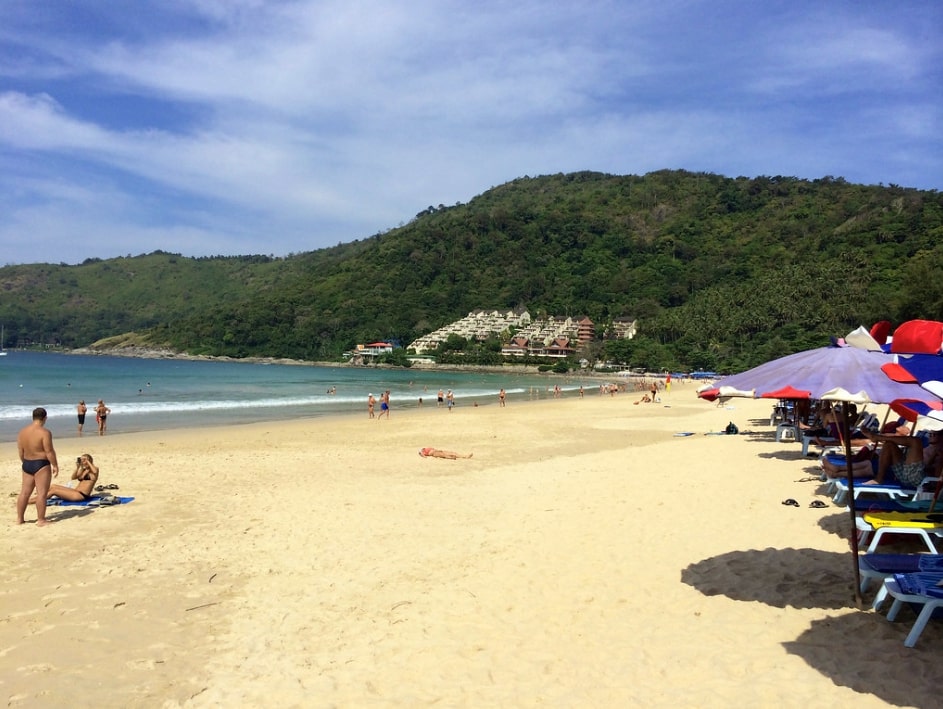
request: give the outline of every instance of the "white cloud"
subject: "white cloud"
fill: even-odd
[[[107,136],[97,127],[69,117],[55,100],[45,93],[31,96],[13,92],[0,93],[0,140],[20,149],[46,150],[101,147],[107,144]]]
[[[910,4],[862,13],[855,2],[815,6],[814,11],[692,2],[595,2],[578,4],[454,2],[175,0],[142,7],[141,14],[115,19],[107,4],[87,3],[88,14],[108,21],[76,23],[62,7],[25,20],[11,8],[1,11],[0,57],[29,55],[13,68],[0,60],[0,159],[22,171],[0,174],[0,250],[17,254],[16,233],[31,232],[69,245],[78,226],[102,234],[80,258],[160,249],[190,253],[288,253],[360,238],[403,222],[427,205],[468,200],[489,187],[520,176],[584,169],[633,174],[668,167],[738,174],[843,175],[853,180],[935,186],[942,171],[939,137],[940,93],[929,91],[940,56],[936,43],[914,29],[926,26],[927,8]],[[88,201],[89,189],[107,196],[118,212]],[[863,156],[852,132],[867,130],[869,156]]]

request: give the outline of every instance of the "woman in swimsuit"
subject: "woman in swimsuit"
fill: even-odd
[[[99,430],[99,435],[103,435],[107,427],[107,416],[111,411],[100,398],[96,407],[96,414]]]
[[[99,475],[99,469],[94,463],[91,454],[84,454],[77,459],[76,468],[70,479],[78,481],[75,487],[70,487],[53,483],[48,490],[47,499],[54,496],[64,500],[77,501],[86,501],[90,499]],[[35,504],[35,496],[29,500],[31,504]]]

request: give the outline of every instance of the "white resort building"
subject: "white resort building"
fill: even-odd
[[[590,318],[553,317],[533,320],[527,311],[489,311],[481,310],[472,312],[463,318],[415,340],[407,348],[419,356],[433,352],[453,334],[472,341],[483,341],[496,335],[505,343],[501,351],[502,355],[523,357],[528,356],[552,358],[563,358],[576,354],[582,346],[596,339],[595,325]],[[634,334],[634,329],[622,329],[623,335],[631,338]]]
[[[502,336],[506,339],[512,331],[528,326],[531,322],[530,314],[526,311],[489,311],[482,310],[471,312],[465,317],[417,339],[407,347],[418,355],[436,350],[441,342],[445,342],[451,334],[458,335],[468,340],[483,341],[492,336]]]

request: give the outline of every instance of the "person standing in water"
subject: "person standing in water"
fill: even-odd
[[[381,419],[385,415],[389,420],[390,414],[390,391],[386,390],[380,397],[380,407],[381,411],[377,417],[377,420]]]
[[[111,410],[104,403],[102,399],[100,399],[95,409],[98,425],[99,435],[103,436],[107,428],[107,417]]]

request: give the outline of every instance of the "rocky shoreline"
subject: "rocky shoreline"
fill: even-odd
[[[279,364],[307,366],[327,366],[336,367],[349,366],[345,363],[333,362],[314,362],[287,358],[265,357],[248,357],[240,358],[225,356],[195,355],[162,348],[151,348],[135,346],[103,348],[82,347],[66,351],[65,354],[123,357],[146,359],[167,359],[191,361],[216,361]]]
[[[217,361],[328,367],[368,367],[378,369],[401,369],[397,366],[385,364],[365,365],[353,365],[347,362],[325,361],[310,361],[288,358],[266,357],[252,357],[238,358],[225,356],[194,355],[163,348],[151,348],[136,346],[100,348],[86,347],[63,351],[67,354],[124,357],[146,359],[167,359],[193,361]],[[491,373],[510,372],[529,374],[545,374],[549,377],[570,376],[577,374],[582,377],[603,378],[611,378],[614,373],[589,370],[582,370],[564,375],[555,374],[551,372],[540,372],[537,366],[508,364],[500,365],[442,365],[431,362],[413,363],[412,369],[423,371],[450,371]]]

